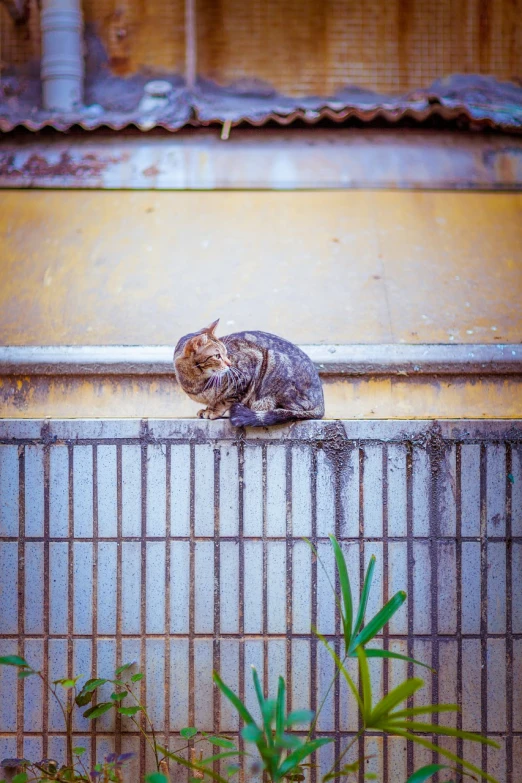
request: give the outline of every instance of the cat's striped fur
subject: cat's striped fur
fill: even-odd
[[[225,416],[229,411],[231,422],[237,426],[266,426],[296,420],[322,418],[324,414],[324,401],[322,387],[317,371],[308,356],[298,347],[284,339],[268,333],[257,331],[241,332],[217,338],[215,332],[218,320],[209,327],[182,337],[175,348],[174,367],[180,385],[191,398],[208,406],[197,413],[200,417],[213,419]]]

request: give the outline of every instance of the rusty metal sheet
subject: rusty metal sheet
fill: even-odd
[[[272,120],[285,126],[297,120],[313,125],[323,118],[339,123],[354,118],[362,123],[380,119],[393,123],[408,117],[419,123],[433,116],[439,116],[446,120],[461,120],[476,128],[496,128],[508,131],[519,131],[522,127],[522,87],[512,82],[500,82],[489,76],[457,74],[434,82],[430,87],[399,95],[385,95],[350,86],[331,96],[295,98],[264,90],[260,95],[254,91],[240,92],[200,79],[194,92],[188,91],[178,78],[172,79],[172,88],[167,107],[147,113],[138,111],[139,90],[132,107],[115,109],[109,106],[88,107],[84,110],[70,115],[61,115],[45,112],[34,105],[34,89],[26,89],[29,99],[15,86],[0,110],[0,131],[9,131],[20,125],[34,131],[48,126],[64,132],[77,125],[86,130],[107,126],[117,131],[132,124],[142,130],[160,127],[174,131],[188,124],[197,126],[228,123],[233,126],[245,122],[254,125],[262,125]],[[121,93],[125,95],[128,85],[121,79]]]
[[[236,128],[225,143],[214,129],[183,129],[176,135],[154,132],[147,136],[135,131],[124,131],[124,137],[100,130],[92,134],[72,131],[66,136],[28,135],[24,130],[0,137],[0,187],[109,188],[200,190],[205,189],[346,189],[350,188],[439,189],[522,189],[522,135],[407,129],[339,128],[272,129]]]

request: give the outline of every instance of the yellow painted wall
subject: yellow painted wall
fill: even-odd
[[[220,317],[223,334],[250,327],[276,332],[298,343],[522,342],[522,194],[384,191],[308,192],[229,192],[3,191],[0,213],[0,344],[174,344],[180,336]]]

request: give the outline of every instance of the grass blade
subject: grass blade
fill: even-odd
[[[338,542],[331,533],[329,537],[333,548],[342,596],[343,610],[341,613],[346,654],[349,652],[352,633],[353,611],[353,606],[351,588],[344,555]]]
[[[399,704],[405,701],[424,685],[424,681],[419,678],[413,678],[405,681],[394,688],[378,703],[372,711],[368,721],[368,726],[376,726],[379,721],[384,717],[389,721],[391,710]]]
[[[445,765],[435,764],[430,764],[430,765],[423,767],[412,774],[408,779],[406,783],[423,783],[427,780],[437,772],[449,768]]]
[[[396,718],[413,717],[419,715],[446,712],[459,712],[460,708],[455,704],[437,704],[433,705],[429,705],[410,708],[395,712],[390,713],[390,719],[396,720]]]
[[[334,738],[320,738],[307,743],[290,754],[283,762],[277,771],[277,776],[278,778],[282,777],[289,772],[297,765],[308,756],[312,754],[316,750],[325,744],[333,742]]]
[[[163,757],[171,759],[182,766],[190,770],[196,770],[207,775],[219,783],[230,783],[227,779],[216,773],[211,768],[203,767],[194,762],[190,762],[183,758],[183,757],[169,751],[161,746],[157,745],[157,750],[161,753]]]
[[[406,600],[406,592],[400,591],[395,594],[364,628],[352,640],[351,647],[353,651],[357,647],[363,646],[371,640],[386,624]]]
[[[245,723],[249,723],[256,724],[250,713],[244,704],[234,692],[225,684],[216,671],[213,671],[213,681],[230,702],[232,703]]]
[[[360,678],[362,687],[363,699],[363,714],[365,727],[367,726],[372,710],[372,697],[370,673],[365,653],[363,647],[358,647],[356,651],[358,656],[359,664]]]
[[[364,706],[360,696],[359,692],[347,670],[337,654],[324,637],[316,630],[313,630],[315,634],[323,644],[335,662],[337,668],[341,673],[345,679],[359,707],[362,716],[364,713]]]
[[[363,624],[373,577],[373,573],[375,568],[376,560],[375,556],[372,554],[367,568],[361,593],[359,606],[353,631],[354,635],[359,632]]]
[[[285,680],[280,675],[278,683],[278,689],[276,707],[276,736],[280,737],[283,735],[285,727]]]
[[[429,665],[404,655],[387,650],[370,648],[365,650],[367,658],[385,658],[401,660],[419,665],[430,670],[430,671],[435,672],[436,670]],[[352,653],[351,657],[355,657]]]
[[[443,726],[421,722],[407,721],[401,722],[387,721],[387,725],[395,725],[402,729],[409,731],[417,731],[430,734],[437,734],[445,736],[450,736],[480,743],[499,749],[500,746],[493,740],[487,737],[474,733]]]
[[[380,727],[385,731],[394,735],[400,736],[444,756],[455,763],[474,773],[492,783],[499,783],[499,781],[491,775],[463,759],[452,753],[443,747],[438,746],[424,738],[406,731],[394,728],[392,723],[388,728]]]

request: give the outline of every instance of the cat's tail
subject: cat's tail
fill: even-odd
[[[310,419],[320,419],[324,414],[324,410],[320,409],[308,411],[299,411],[284,409],[277,409],[269,411],[255,411],[240,403],[234,403],[230,409],[230,421],[234,426],[261,427],[273,425],[292,421]]]

